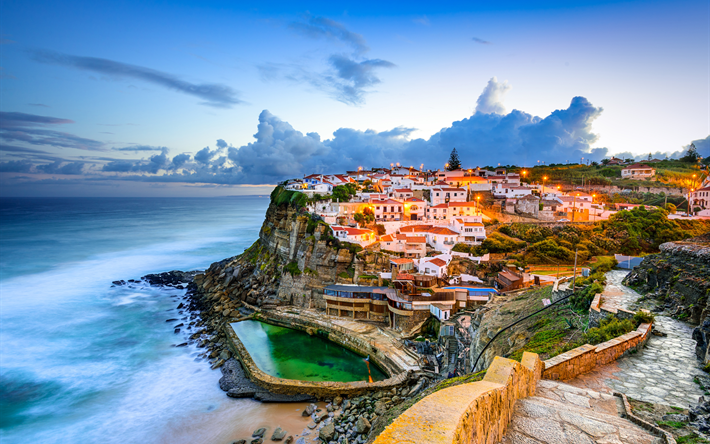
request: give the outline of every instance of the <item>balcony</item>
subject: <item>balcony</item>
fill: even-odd
[[[443,244],[446,245],[455,245],[455,241],[444,241]]]

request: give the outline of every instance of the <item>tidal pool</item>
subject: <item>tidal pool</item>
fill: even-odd
[[[329,340],[316,335],[311,336],[301,331],[269,324],[253,320],[248,320],[230,324],[258,367],[267,374],[278,378],[314,381],[334,381],[343,382],[368,381],[368,363],[365,358]],[[374,382],[388,378],[373,362],[369,362],[369,372]]]

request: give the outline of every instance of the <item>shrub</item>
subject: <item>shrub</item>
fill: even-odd
[[[655,315],[649,312],[639,310],[635,313],[633,317],[633,321],[636,325],[637,326],[643,323],[653,323],[655,320]]]
[[[577,293],[570,297],[570,299],[575,309],[581,310],[585,310],[589,309],[589,307],[596,294],[603,292],[604,288],[601,284],[595,282],[579,291]]]
[[[296,261],[294,261],[284,266],[284,271],[289,273],[293,276],[297,276],[301,274],[302,273]]]
[[[585,335],[586,342],[590,344],[595,345],[612,339],[632,331],[636,328],[630,319],[620,320],[614,316],[609,317],[601,320],[600,327],[590,329]]]

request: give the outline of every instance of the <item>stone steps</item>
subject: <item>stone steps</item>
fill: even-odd
[[[562,444],[572,443],[589,444],[659,444],[665,442],[662,438],[657,437],[628,420],[618,416],[624,410],[620,398],[607,394],[579,388],[562,383],[545,380],[539,380],[536,395],[518,400],[515,406],[512,420],[501,444],[535,444],[539,443]]]

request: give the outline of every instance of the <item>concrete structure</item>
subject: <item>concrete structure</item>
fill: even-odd
[[[491,189],[492,193],[495,198],[520,198],[526,196],[531,195],[533,189],[523,186],[503,184],[497,184]]]
[[[324,288],[324,298],[326,302],[326,314],[342,317],[350,317],[353,319],[368,319],[377,320],[384,322],[387,316],[387,294],[396,294],[395,290],[385,287],[372,287],[352,285],[331,285]]]
[[[404,201],[404,220],[423,220],[427,215],[428,202],[424,200],[417,198],[411,197]]]
[[[408,236],[404,234],[392,234],[383,236],[380,239],[380,245],[381,249],[394,252],[403,253],[405,257],[411,257],[418,258],[426,255],[426,236]]]
[[[512,417],[514,405],[518,399],[535,395],[542,368],[542,363],[536,354],[525,352],[520,363],[512,360],[499,357],[495,358],[482,381],[465,384],[440,390],[426,397],[404,412],[375,439],[374,444],[418,443],[437,444],[494,444],[500,442]]]
[[[653,178],[655,175],[655,169],[647,165],[636,163],[637,164],[630,165],[622,169],[621,173],[623,179],[645,180]]]

